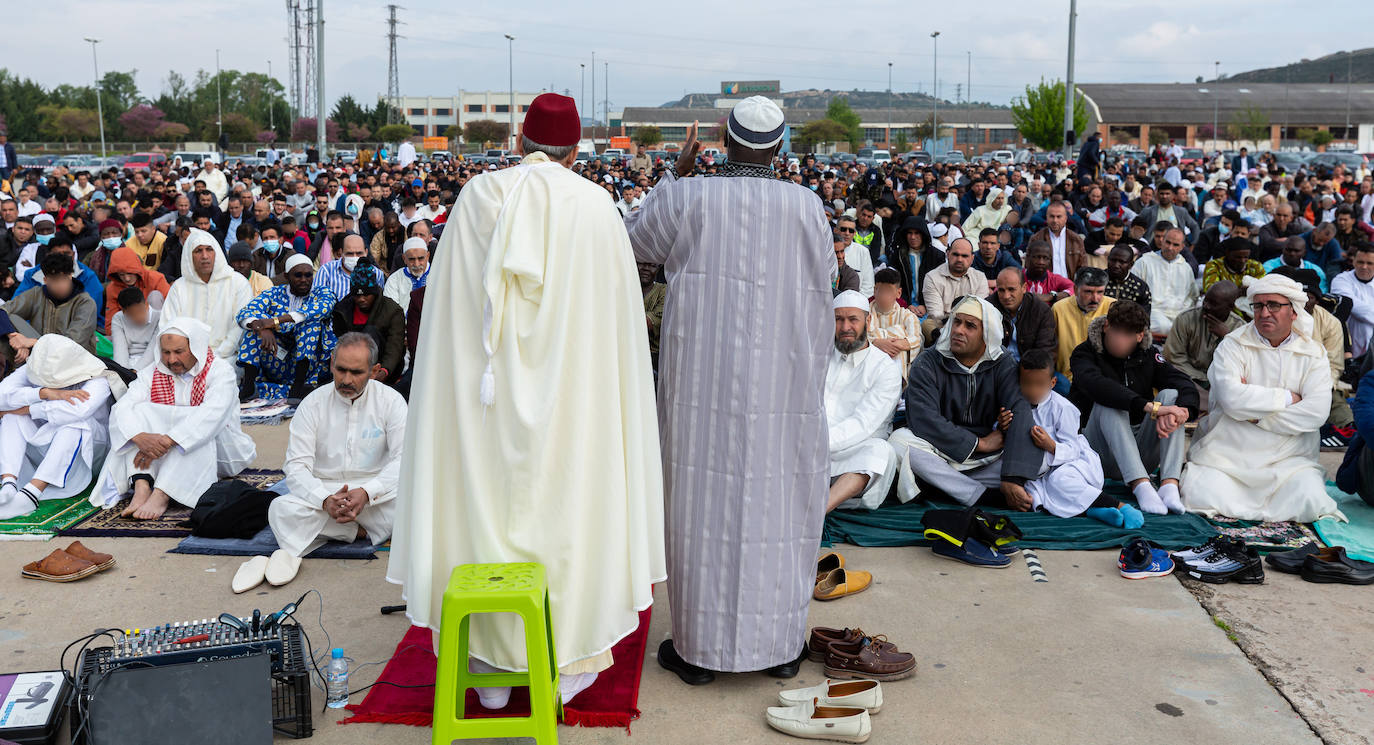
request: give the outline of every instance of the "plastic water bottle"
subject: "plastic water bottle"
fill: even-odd
[[[332,708],[342,708],[347,705],[349,692],[348,685],[348,660],[344,657],[342,648],[333,648],[326,668],[327,696],[327,707]]]

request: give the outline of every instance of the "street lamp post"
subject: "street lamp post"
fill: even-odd
[[[216,48],[216,77],[217,99],[217,123],[218,135],[222,135],[222,107],[221,84],[220,50]]]
[[[267,60],[268,72],[268,79],[269,83],[267,87],[267,96],[269,112],[269,130],[275,130],[272,92],[270,88],[270,81],[272,80],[271,59]]]
[[[513,82],[513,42],[515,37],[509,34],[504,34],[508,42],[509,103],[508,107],[510,124],[510,149],[514,149],[516,133],[515,116],[516,105]]]
[[[1068,38],[1064,125],[1065,138],[1064,145],[1064,159],[1066,163],[1072,155],[1071,148],[1075,141],[1075,134],[1073,130],[1076,93],[1073,76],[1074,70],[1074,55],[1076,20],[1076,0],[1070,0],[1070,12]]]
[[[933,98],[932,131],[931,135],[932,143],[931,151],[933,152],[938,141],[938,37],[941,31],[934,31],[930,35],[933,40]]]
[[[106,156],[106,145],[103,124],[103,108],[96,50],[96,45],[101,40],[90,38],[85,38],[84,41],[89,42],[92,47],[94,79],[94,84],[97,100],[99,129],[101,145],[101,153],[102,161]]]
[[[585,63],[580,63],[581,73],[581,87],[579,111],[579,118],[585,116],[586,88],[586,67]],[[581,130],[581,121],[579,121],[579,134]]]
[[[887,118],[886,143],[889,150],[889,155],[892,147],[891,124],[891,114],[892,78],[893,62],[888,62],[888,69],[887,104]]]

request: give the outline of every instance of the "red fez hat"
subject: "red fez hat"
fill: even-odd
[[[538,144],[553,147],[563,147],[577,145],[581,138],[581,124],[579,115],[573,98],[553,93],[545,93],[536,97],[526,112],[523,127],[523,135]]]
[[[123,231],[123,227],[121,223],[111,218],[101,221],[98,227],[99,232],[108,228],[113,228]]]

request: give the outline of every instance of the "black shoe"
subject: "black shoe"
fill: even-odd
[[[807,651],[804,646],[801,653],[796,659],[770,668],[766,671],[769,676],[776,678],[789,679],[796,677],[799,673],[800,667],[802,662],[807,659]]]
[[[1356,585],[1367,585],[1374,584],[1374,563],[1351,559],[1347,556],[1344,548],[1339,546],[1323,549],[1306,557],[1302,566],[1301,575],[1304,580],[1317,583],[1336,583]]]
[[[1269,567],[1277,571],[1292,574],[1300,574],[1306,558],[1320,550],[1316,542],[1310,541],[1297,548],[1286,551],[1276,551],[1269,554],[1265,560]]]
[[[1245,584],[1261,584],[1265,581],[1263,565],[1256,548],[1240,545],[1222,549],[1207,557],[1186,562],[1183,567],[1183,575],[1191,579],[1214,584],[1224,584],[1230,582]]]
[[[1353,427],[1337,427],[1327,424],[1320,427],[1320,445],[1323,452],[1341,451],[1347,449],[1356,431]]]
[[[672,639],[667,639],[660,645],[657,657],[660,666],[676,674],[686,684],[696,686],[708,684],[714,681],[715,677],[712,671],[691,664],[682,659],[676,651]]]

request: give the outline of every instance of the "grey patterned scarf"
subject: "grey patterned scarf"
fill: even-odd
[[[771,179],[777,178],[771,165],[727,161],[715,175],[722,177],[753,177]]]

